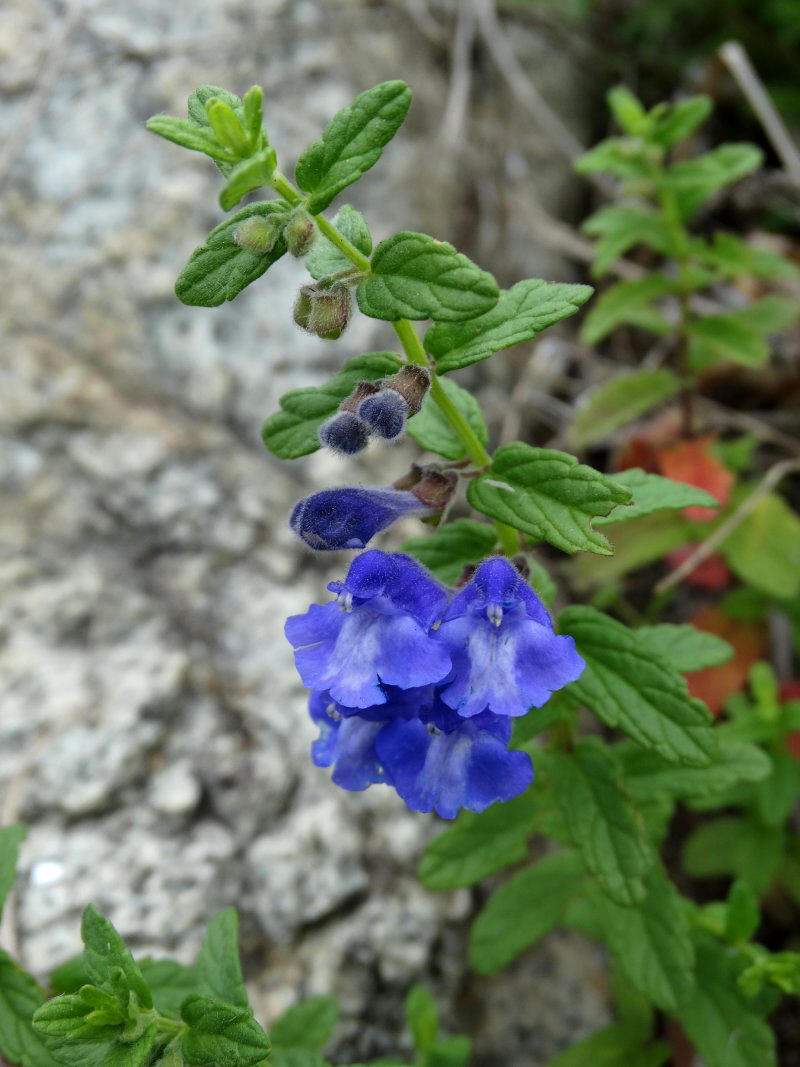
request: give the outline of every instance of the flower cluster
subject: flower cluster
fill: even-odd
[[[553,692],[577,678],[585,666],[570,637],[556,635],[544,606],[508,560],[493,557],[479,565],[469,583],[457,592],[442,587],[418,562],[403,554],[369,550],[354,559],[344,580],[328,584],[336,599],[287,620],[285,633],[295,650],[295,661],[303,683],[311,690],[309,711],[321,732],[311,751],[317,766],[333,766],[333,782],[354,791],[379,782],[393,786],[412,812],[435,812],[452,819],[461,807],[475,812],[522,793],[534,776],[528,754],[508,749],[512,718],[544,704]]]
[[[408,363],[395,374],[376,382],[359,381],[352,393],[342,401],[337,412],[319,427],[318,437],[321,444],[342,455],[352,455],[364,449],[371,435],[388,440],[398,439],[404,431],[407,419],[420,411],[426,393],[430,384],[430,375],[425,368]]]

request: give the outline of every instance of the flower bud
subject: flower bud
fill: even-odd
[[[245,154],[249,148],[248,139],[236,114],[228,103],[214,96],[205,102],[205,108],[208,119],[217,141],[240,156]]]
[[[380,387],[376,382],[365,380],[360,380],[356,385],[352,393],[340,403],[339,410],[357,413],[361,402],[367,397],[379,392]]]
[[[373,536],[405,515],[425,512],[428,508],[411,493],[398,491],[390,487],[348,487],[319,490],[298,502],[291,515],[290,526],[308,545],[318,551],[343,549],[364,548]]]
[[[336,452],[346,455],[353,455],[364,449],[368,443],[369,433],[369,426],[352,412],[339,412],[322,424],[318,431],[318,438],[321,444]]]
[[[297,208],[290,216],[284,231],[284,235],[289,252],[295,257],[301,258],[308,252],[315,236],[316,230],[315,221],[308,211],[303,208]]]
[[[382,389],[362,400],[357,409],[357,413],[369,426],[373,433],[385,439],[392,439],[397,437],[403,432],[408,412],[408,406],[402,395],[393,389]]]
[[[382,380],[381,384],[383,388],[394,390],[406,401],[408,412],[408,417],[417,414],[421,408],[425,396],[430,386],[430,375],[426,368],[415,364],[406,364],[395,374]]]
[[[327,288],[311,285],[302,286],[294,308],[294,321],[309,332],[326,339],[337,339],[345,329],[350,318],[351,306],[350,293],[346,285],[336,284]]]
[[[253,216],[247,219],[233,231],[233,239],[238,245],[255,254],[266,254],[270,252],[280,234],[284,219],[284,215],[272,214],[263,217]]]
[[[423,471],[421,478],[410,490],[413,495],[424,504],[432,508],[439,510],[445,507],[452,497],[455,491],[458,479],[457,474],[451,470],[438,470],[426,467]]]

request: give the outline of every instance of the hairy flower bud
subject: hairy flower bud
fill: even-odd
[[[365,380],[360,380],[356,385],[352,393],[341,402],[339,406],[339,411],[349,411],[356,414],[362,401],[367,397],[379,392],[380,386],[376,382]]]
[[[393,389],[383,388],[362,400],[357,409],[358,415],[367,423],[374,434],[386,439],[393,439],[397,437],[403,432],[408,414],[408,404],[402,395]]]
[[[313,241],[316,231],[316,225],[314,219],[305,208],[300,207],[294,210],[289,218],[284,231],[284,235],[289,252],[295,257],[301,258],[308,252]]]
[[[294,321],[305,330],[325,339],[337,339],[345,329],[350,318],[351,300],[349,289],[345,285],[336,284],[326,288],[314,285],[302,286],[294,307]]]
[[[318,432],[318,438],[321,444],[336,452],[346,455],[356,454],[367,446],[370,431],[366,423],[353,413],[344,411],[333,416],[320,426]]]
[[[431,468],[423,469],[422,478],[411,488],[411,493],[422,503],[434,509],[442,510],[452,497],[457,485],[457,476],[455,472],[450,470],[441,471]]]
[[[393,390],[401,395],[407,404],[409,417],[418,413],[421,408],[425,396],[430,386],[430,375],[426,368],[415,364],[406,364],[395,374],[382,380],[381,384],[383,388]]]
[[[270,252],[279,236],[284,222],[285,216],[278,214],[273,214],[261,217],[254,216],[247,219],[234,230],[233,237],[234,241],[243,248],[255,254],[266,254]]]
[[[400,491],[390,487],[346,487],[319,490],[300,500],[294,507],[289,524],[296,534],[311,547],[318,551],[363,548],[373,536],[405,515],[424,513],[429,508],[412,493]]]

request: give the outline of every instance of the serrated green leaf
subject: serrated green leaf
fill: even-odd
[[[492,309],[463,323],[437,323],[428,329],[424,338],[424,347],[434,358],[437,371],[441,373],[462,368],[489,357],[495,352],[529,340],[549,326],[574,313],[589,297],[593,290],[588,286],[545,282],[539,279],[527,279],[519,282],[510,289],[501,291],[497,302]]]
[[[232,168],[225,184],[219,194],[219,203],[223,210],[228,211],[233,207],[247,194],[258,188],[269,185],[276,163],[276,154],[274,149],[268,146],[248,158],[241,161]]]
[[[182,1048],[185,1058],[195,1067],[254,1067],[266,1059],[270,1051],[270,1043],[266,1035],[248,1009],[202,996],[192,996],[182,1006],[182,1017],[189,1029],[182,1039]]]
[[[33,1022],[36,1030],[46,1038],[104,1042],[112,1041],[125,1024],[125,1020],[116,1001],[110,994],[105,994],[111,1002],[111,1010],[96,1012],[81,994],[68,994],[55,997],[40,1006],[35,1013]]]
[[[362,354],[347,361],[333,379],[322,386],[292,390],[279,399],[281,409],[266,420],[262,429],[262,438],[265,445],[273,454],[284,459],[298,458],[316,451],[320,446],[317,436],[318,427],[338,409],[339,404],[351,393],[360,379],[374,381],[396,372],[400,365],[399,357],[389,351]]]
[[[286,252],[286,243],[279,235],[269,252],[261,253],[253,252],[237,243],[234,236],[237,229],[245,220],[287,212],[288,206],[283,200],[271,200],[248,205],[212,230],[204,243],[195,249],[176,280],[175,290],[178,297],[185,305],[214,307],[233,299],[248,285],[259,277]]]
[[[673,250],[673,238],[665,222],[655,210],[649,207],[626,205],[611,205],[601,209],[586,219],[582,226],[583,231],[591,237],[596,238],[592,271],[595,276],[602,276],[618,258],[637,244],[644,244],[662,254],[670,254]]]
[[[676,394],[680,389],[680,380],[668,369],[644,370],[627,373],[611,379],[592,391],[582,399],[569,431],[569,442],[576,448],[581,448],[600,440]]]
[[[758,821],[742,817],[723,816],[701,824],[684,841],[681,856],[683,866],[688,873],[696,877],[710,877],[722,874],[732,874],[746,882],[758,896],[770,886],[780,866],[784,844],[784,834],[781,827],[766,827]]]
[[[692,214],[711,194],[760,168],[764,155],[756,146],[749,144],[724,144],[690,160],[675,163],[668,170],[662,180],[663,186],[674,193],[681,214],[685,218]]]
[[[15,880],[18,855],[18,846],[25,837],[27,832],[26,828],[21,822],[4,827],[0,827],[0,918],[2,914],[4,902]]]
[[[621,783],[621,776],[612,756],[596,738],[584,738],[570,754],[553,753],[551,757],[554,763],[551,775],[556,800],[575,844],[589,873],[594,875],[605,892],[615,901],[623,905],[632,905],[642,900],[645,894],[642,878],[654,861],[655,856],[645,840],[642,826]]]
[[[727,662],[733,656],[733,649],[731,645],[715,634],[700,630],[688,624],[674,624],[664,623],[651,626],[637,627],[635,631],[638,641],[643,642],[681,673],[695,671]]]
[[[589,606],[572,606],[559,615],[559,630],[572,636],[587,665],[579,679],[571,684],[571,691],[607,725],[620,728],[645,748],[653,749],[669,761],[690,766],[708,766],[717,754],[717,740],[711,728],[712,717],[701,702],[690,697],[683,677],[644,643],[639,642],[634,631]]]
[[[408,539],[403,544],[402,551],[414,556],[443,583],[449,585],[455,583],[466,565],[478,562],[491,553],[497,542],[496,528],[487,524],[468,519],[458,519],[437,528],[429,534]]]
[[[179,1017],[181,1004],[192,993],[198,991],[198,978],[194,968],[170,959],[153,959],[146,957],[137,961],[143,977],[151,992],[156,1009],[163,1014]]]
[[[211,998],[243,1008],[248,1008],[248,999],[242,975],[238,945],[238,918],[234,908],[229,907],[216,914],[211,920],[193,968],[197,978],[196,989]]]
[[[747,242],[733,234],[722,231],[716,231],[711,244],[699,239],[694,239],[691,243],[693,255],[698,259],[727,277],[735,277],[746,275],[769,278],[794,278],[800,275],[800,269],[788,259],[780,254]]]
[[[232,152],[224,146],[219,144],[211,132],[190,121],[173,116],[158,114],[147,120],[146,129],[169,141],[187,149],[201,152],[220,163],[232,164],[236,160]]]
[[[81,926],[81,933],[84,946],[84,961],[88,975],[92,984],[116,993],[118,983],[135,993],[143,1009],[153,1008],[152,997],[139,969],[126,945],[109,920],[103,916],[95,906],[90,904],[84,909]]]
[[[484,314],[498,302],[499,292],[494,278],[449,244],[422,233],[400,231],[380,243],[371,257],[371,274],[357,286],[356,296],[359,307],[364,314],[374,318],[392,321],[403,318],[415,320],[428,319],[443,322],[457,322]]]
[[[429,991],[424,985],[417,983],[409,990],[404,1002],[404,1012],[407,1024],[410,1030],[414,1047],[417,1052],[427,1052],[435,1042],[438,1031],[438,1013],[435,1002]]]
[[[309,1049],[317,1049],[323,1047],[329,1040],[338,1017],[338,1004],[332,997],[321,995],[309,997],[292,1006],[271,1024],[269,1033],[270,1039],[275,1046],[294,1047]]]
[[[665,116],[657,121],[649,136],[652,140],[666,148],[671,148],[685,138],[709,116],[713,106],[710,97],[703,95],[696,95],[671,104]]]
[[[318,230],[311,248],[305,258],[305,265],[312,277],[318,279],[352,267],[353,263]],[[370,232],[363,215],[350,205],[342,205],[333,220],[334,227],[363,254],[369,256],[372,250],[372,240]]]
[[[574,456],[554,450],[533,447],[514,441],[495,450],[491,471],[472,480],[468,488],[468,500],[475,509],[515,528],[538,540],[545,540],[566,553],[589,549],[604,555],[611,554],[611,547],[604,536],[592,528],[592,519],[608,513],[615,505],[630,500],[630,492],[612,479],[587,466],[579,464]]]
[[[767,594],[782,600],[790,599],[800,594],[800,520],[780,496],[774,493],[768,493],[722,543],[719,549],[728,565],[741,580]],[[751,491],[752,487],[742,487],[741,494]]]
[[[4,951],[0,950],[0,1054],[11,1063],[27,1067],[59,1067],[58,1062],[47,1047],[44,1040],[33,1028],[32,1019],[35,1012],[44,1002],[44,994],[32,977],[25,973]]]
[[[428,391],[423,402],[421,410],[407,422],[407,431],[421,447],[451,460],[457,460],[466,455],[465,446],[444,416]],[[440,384],[446,395],[465,418],[484,447],[488,441],[488,432],[479,404],[473,395],[449,379],[441,379]]]
[[[575,853],[565,851],[550,854],[514,875],[492,895],[473,923],[470,933],[469,957],[471,966],[480,974],[488,974],[506,965],[522,951],[562,921],[571,897],[579,895],[583,889],[581,860]]]
[[[698,938],[696,957],[697,982],[693,995],[681,1005],[678,1015],[681,1025],[697,1050],[710,1067],[777,1067],[772,1029],[754,1010],[737,988],[736,981],[740,966],[735,955],[708,937]]]
[[[758,746],[744,741],[723,738],[719,738],[719,750],[714,762],[705,767],[681,767],[667,761],[653,751],[644,750],[633,742],[624,742],[614,747],[624,768],[626,789],[636,798],[645,799],[652,796],[669,796],[677,799],[686,798],[712,797],[723,793],[732,786],[744,782],[757,782],[767,777],[772,770],[770,760]]]
[[[321,138],[306,149],[297,161],[295,175],[298,186],[310,195],[307,206],[313,214],[321,213],[342,189],[354,182],[377,162],[383,149],[403,122],[411,102],[411,91],[402,81],[395,80],[381,83],[361,93],[345,108],[339,111],[326,126]]]
[[[588,344],[596,344],[620,324],[630,324],[642,327],[656,333],[666,333],[672,328],[660,311],[651,305],[652,300],[675,292],[675,280],[659,274],[651,274],[642,278],[617,282],[602,293],[594,302],[583,322],[580,333],[581,339]],[[655,375],[660,372],[648,372]]]
[[[654,474],[645,473],[641,468],[631,468],[609,476],[610,480],[630,492],[632,498],[629,503],[614,508],[606,515],[595,519],[595,526],[602,526],[637,518],[665,509],[675,510],[690,506],[718,507],[720,502],[705,490]]]
[[[429,843],[419,864],[418,876],[427,889],[438,890],[471,885],[488,875],[523,858],[526,851],[526,844],[535,824],[539,799],[533,790],[528,790],[516,798],[492,806],[480,814],[462,813],[451,828],[440,834]]]

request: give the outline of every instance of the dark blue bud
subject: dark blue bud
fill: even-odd
[[[350,412],[339,412],[320,426],[318,433],[318,439],[322,445],[344,455],[352,455],[358,453],[366,447],[370,432],[369,426],[361,418]]]
[[[299,537],[316,550],[361,549],[378,533],[404,514],[425,512],[431,509],[410,492],[378,487],[343,487],[318,491],[298,502],[291,515],[290,526]]]
[[[357,409],[359,417],[365,421],[376,435],[386,439],[392,439],[398,437],[403,431],[408,413],[408,405],[404,397],[392,389],[382,389],[361,401]]]

